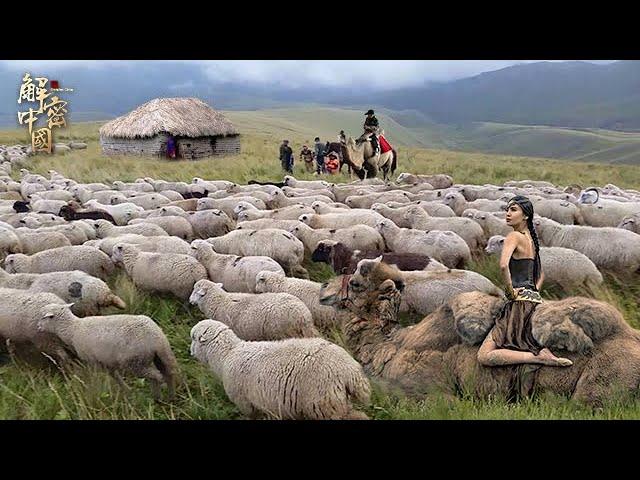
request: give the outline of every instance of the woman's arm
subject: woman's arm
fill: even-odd
[[[511,257],[517,246],[517,235],[514,231],[506,236],[504,243],[500,260],[500,268],[504,279],[506,284],[506,290],[512,294],[514,294],[512,286],[511,278],[509,268],[509,262]]]
[[[536,288],[539,292],[544,280],[544,271],[541,270],[539,279],[538,280],[536,284]]]

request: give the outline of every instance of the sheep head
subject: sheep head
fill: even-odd
[[[504,244],[505,237],[499,235],[495,235],[490,237],[485,248],[485,252],[489,254],[501,254]]]
[[[41,316],[38,320],[36,326],[37,331],[42,332],[48,332],[55,333],[57,323],[66,318],[71,314],[70,309],[75,304],[71,303],[69,304],[49,304],[43,308]]]
[[[191,304],[196,305],[206,296],[208,292],[216,290],[222,290],[223,284],[221,283],[216,283],[203,279],[195,283],[193,290],[190,296],[189,301]]]

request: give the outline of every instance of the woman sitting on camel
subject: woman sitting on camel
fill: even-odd
[[[533,224],[534,211],[530,199],[519,195],[512,198],[507,205],[506,223],[514,229],[505,239],[499,266],[505,278],[508,301],[496,319],[495,325],[489,333],[478,351],[478,361],[485,366],[501,366],[523,364],[538,364],[554,366],[571,366],[572,360],[556,357],[548,348],[544,348],[533,338],[531,320],[537,304],[542,303],[539,291],[544,279],[540,262],[538,237]]]

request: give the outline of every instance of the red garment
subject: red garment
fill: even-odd
[[[331,157],[327,157],[325,160],[325,167],[329,174],[336,174],[339,168],[339,161],[336,157],[332,156]]]
[[[378,135],[378,137],[380,144],[381,149],[381,153],[385,153],[392,150],[393,148],[386,140],[382,135]]]

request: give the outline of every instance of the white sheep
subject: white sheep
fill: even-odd
[[[128,275],[135,285],[145,290],[163,293],[170,293],[183,300],[188,299],[193,289],[193,285],[199,280],[208,278],[206,270],[193,256],[180,254],[143,252],[136,245],[117,243],[113,248],[112,258],[115,262],[123,265]]]
[[[395,182],[401,184],[430,183],[435,189],[442,189],[451,187],[453,184],[453,180],[451,176],[443,174],[425,175],[418,175],[405,172],[399,174]]]
[[[262,271],[271,271],[284,274],[282,267],[272,258],[265,256],[248,256],[240,257],[236,255],[222,254],[215,252],[211,244],[203,240],[194,240],[191,244],[191,254],[206,268],[209,278],[222,283],[226,292],[255,293],[256,274]]]
[[[324,195],[315,195],[300,197],[288,197],[281,191],[277,191],[269,196],[269,200],[266,202],[266,206],[270,209],[282,208],[299,204],[310,206],[313,202],[318,201],[329,203],[333,201],[333,198],[330,198]]]
[[[428,255],[450,268],[462,267],[471,260],[471,253],[468,245],[461,237],[453,232],[434,230],[427,232],[419,230],[400,228],[387,219],[378,221],[376,227],[384,239],[386,244],[390,251],[398,253],[412,253]]]
[[[262,230],[234,230],[223,236],[207,239],[216,252],[244,256],[268,256],[277,262],[287,271],[301,265],[304,257],[304,246],[301,241],[287,231],[275,229],[266,229]]]
[[[104,280],[114,271],[114,265],[108,255],[93,247],[81,245],[60,247],[40,252],[30,256],[19,254],[13,254],[6,257],[5,262],[5,269],[10,273],[45,273],[59,271],[67,271],[80,270],[100,279]]]
[[[330,204],[324,202],[316,201],[311,204],[311,207],[315,213],[319,214],[330,213],[344,213],[339,210],[352,210],[348,206],[341,203],[334,202]]]
[[[285,176],[283,181],[286,186],[297,188],[314,189],[312,190],[321,189],[319,190],[330,188],[330,184],[325,181],[307,181],[299,180],[295,179],[295,177],[287,175]]]
[[[103,367],[116,374],[116,378],[122,382],[119,372],[131,373],[139,377],[149,380],[154,398],[160,400],[160,386],[163,382],[167,385],[169,398],[173,398],[178,365],[167,338],[159,326],[149,317],[142,315],[113,315],[78,318],[68,309],[69,305],[52,304],[44,307],[41,318],[37,323],[37,329],[57,337],[74,351],[82,361]]]
[[[449,206],[458,216],[462,215],[463,211],[469,208],[472,208],[485,211],[491,211],[506,210],[507,201],[497,200],[478,199],[472,202],[467,202],[464,196],[458,192],[448,192],[442,200],[444,204]]]
[[[285,186],[280,190],[288,197],[293,197],[291,198],[300,197],[305,197],[317,195],[323,195],[328,197],[335,201],[335,197],[333,193],[328,189],[303,189]]]
[[[141,183],[145,182],[150,184],[156,192],[162,192],[163,194],[167,191],[174,191],[182,195],[191,192],[192,185],[185,182],[169,182],[162,180],[155,180],[149,177],[145,177],[144,179],[137,179],[136,182]],[[202,192],[205,189],[201,189]]]
[[[43,200],[56,200],[68,202],[69,201],[74,200],[74,196],[70,191],[59,189],[54,189],[47,191],[43,192],[39,192],[31,196],[30,201]]]
[[[520,180],[518,181],[508,181],[504,183],[504,187],[536,187],[540,188],[547,187],[556,187],[551,183],[546,181],[524,180]]]
[[[540,260],[545,282],[555,283],[565,289],[569,289],[584,286],[590,287],[602,283],[603,278],[593,262],[585,255],[575,250],[561,247],[540,247]],[[485,249],[488,254],[501,255],[505,237],[500,235],[495,235],[490,238]]]
[[[217,190],[221,190],[233,187],[234,185],[232,182],[220,180],[214,180],[216,181],[208,180],[204,180],[198,177],[194,177],[192,180],[193,184],[201,186],[210,191],[213,192]]]
[[[13,352],[16,346],[34,346],[37,352],[42,352],[53,357],[59,361],[68,362],[71,357],[64,347],[62,342],[54,336],[45,332],[38,332],[37,323],[40,318],[45,307],[50,304],[64,304],[63,300],[51,293],[36,293],[23,290],[4,288],[0,288],[0,339],[6,341],[10,352]]]
[[[191,329],[191,355],[208,366],[221,381],[228,397],[245,415],[253,416],[264,415],[278,419],[367,419],[366,415],[351,404],[355,401],[366,406],[370,400],[370,384],[360,365],[342,348],[323,339],[290,339],[272,342],[248,342],[240,340],[232,330],[222,323],[211,320],[203,320]]]
[[[396,192],[385,192],[362,195],[350,196],[346,198],[344,203],[352,209],[358,208],[365,209],[369,209],[375,203],[382,203],[390,201],[401,203],[410,203],[411,201],[408,192],[398,191]]]
[[[115,189],[121,191],[125,190],[129,190],[141,192],[153,192],[155,191],[153,186],[147,183],[134,182],[132,183],[127,183],[120,181],[114,181],[113,185]]]
[[[625,203],[615,200],[600,198],[598,192],[590,189],[581,193],[580,199],[577,205],[579,208],[585,223],[593,227],[617,227],[622,221],[626,217],[640,212],[640,202],[629,202]]]
[[[302,241],[307,251],[313,252],[320,241],[325,240],[333,240],[342,243],[353,250],[373,251],[383,251],[385,246],[384,240],[376,229],[365,225],[354,225],[350,227],[338,229],[313,229],[304,223],[300,222],[296,222],[294,226],[290,228],[290,232]]]
[[[631,231],[637,234],[640,234],[640,213],[636,214],[625,217],[617,227],[623,229]]]
[[[123,226],[116,226],[106,220],[99,219],[94,221],[94,226],[98,238],[113,237],[128,233],[146,236],[168,236],[168,234],[161,226],[151,223],[146,223],[146,222]]]
[[[339,327],[346,321],[350,319],[350,314],[345,311],[340,311],[332,307],[321,305],[319,301],[321,284],[310,280],[285,277],[284,272],[268,271],[260,271],[255,278],[255,293],[288,293],[300,299],[307,307],[311,313],[314,323],[321,331],[326,332],[335,327]]]
[[[303,205],[293,205],[293,206],[272,210],[247,209],[242,211],[237,214],[238,222],[256,220],[266,218],[288,220],[297,220],[301,214],[315,213],[311,207]]]
[[[241,197],[251,197],[260,200],[266,204],[271,198],[270,194],[262,191],[246,192],[231,193],[223,190],[219,190],[219,191],[208,194],[208,198],[217,199],[229,199]]]
[[[310,214],[306,213],[299,216],[298,220],[315,229],[327,228],[332,229],[337,229],[346,228],[356,224],[365,225],[375,228],[378,221],[386,219],[381,215],[375,211],[361,209],[356,212],[346,209],[344,213],[316,214],[312,213]]]
[[[260,230],[268,228],[285,230],[290,232],[292,228],[301,223],[296,220],[278,220],[267,218],[264,219],[260,219],[242,222],[238,223],[237,229],[241,229]]]
[[[640,269],[640,243],[636,234],[626,230],[609,227],[596,227],[569,225],[564,225],[545,218],[535,217],[534,223],[541,245],[552,247],[561,247],[573,249],[586,255],[596,266],[600,270],[607,270],[620,273],[624,272],[632,274]]]
[[[4,260],[7,254],[12,253],[22,253],[30,255],[53,248],[65,246],[71,246],[71,244],[66,236],[58,232],[43,232],[38,230],[20,229],[13,230],[0,230],[0,260]]]
[[[535,213],[543,217],[549,218],[557,222],[564,224],[571,225],[575,224],[580,225],[585,225],[585,220],[583,217],[581,209],[573,203],[565,200],[542,198],[544,199],[536,200],[530,196],[529,196],[534,208]]]
[[[53,272],[40,274],[16,274],[12,275],[0,271],[0,284],[7,288],[18,288],[37,293],[53,293],[66,302],[73,302],[72,311],[78,316],[97,315],[101,309],[113,306],[122,309],[126,308],[125,302],[111,291],[108,285],[100,279],[93,277],[82,271]],[[15,279],[11,277],[19,277]]]
[[[485,245],[483,228],[472,220],[464,217],[453,217],[449,218],[435,217],[430,216],[427,212],[418,206],[410,206],[404,209],[404,219],[410,229],[415,229],[428,231],[435,230],[452,231],[461,237],[467,244],[472,251]]]
[[[150,237],[134,234],[124,234],[124,235],[86,242],[85,245],[94,246],[109,255],[113,253],[113,247],[118,243],[124,243],[136,245],[141,251],[146,252],[171,253],[187,255],[191,255],[191,249],[189,243],[179,238],[170,236]]]
[[[134,225],[142,223],[149,225],[150,224],[154,224],[158,226],[168,234],[168,235],[180,238],[187,241],[191,241],[194,237],[194,230],[190,221],[186,218],[179,216],[162,216],[160,217],[141,219],[134,219],[129,222],[129,225]]]
[[[217,209],[208,210],[193,212],[188,212],[187,220],[191,223],[194,231],[194,236],[202,239],[221,236],[231,231],[235,228],[235,222],[225,213],[221,210]]]
[[[482,211],[475,209],[467,209],[463,212],[462,217],[468,218],[479,224],[483,230],[485,239],[495,235],[500,235],[505,236],[514,230],[508,225],[507,225],[505,220],[497,217],[489,212]],[[504,212],[499,212],[503,215],[504,215]]]
[[[141,207],[146,210],[158,208],[167,204],[171,202],[168,198],[163,195],[155,193],[153,194],[145,194],[138,196],[131,196],[126,198],[125,201],[132,203]],[[111,204],[121,203],[119,202],[113,202],[112,200]]]
[[[79,245],[90,239],[86,229],[75,223],[73,224],[55,225],[46,227],[44,226],[32,229],[21,227],[14,230],[20,237],[25,239],[23,245],[29,241],[34,243],[33,249],[38,249],[37,245],[42,245],[38,251],[50,248],[54,248],[59,246],[72,245]],[[65,237],[69,243],[63,242],[60,236]],[[30,240],[26,239],[30,236]],[[51,240],[47,240],[50,236]]]
[[[261,200],[246,196],[244,197],[237,197],[220,199],[216,199],[205,197],[196,200],[196,211],[215,209],[223,210],[231,219],[234,215],[233,210],[239,202],[246,202],[251,204],[260,209],[267,209],[266,204]]]
[[[278,340],[288,338],[320,336],[317,330],[314,326],[312,315],[304,303],[294,296],[286,293],[265,293],[261,294],[241,293],[230,293],[223,290],[221,283],[216,283],[206,280],[200,280],[194,286],[193,291],[189,299],[190,303],[196,305],[206,317],[222,322],[230,327],[236,335],[244,340]]]

